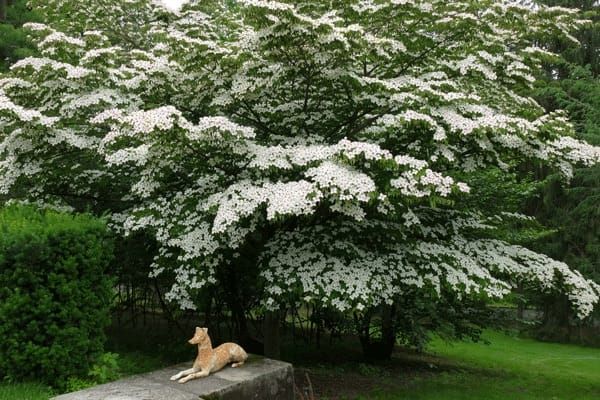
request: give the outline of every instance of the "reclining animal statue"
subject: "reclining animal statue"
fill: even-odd
[[[211,373],[217,372],[230,363],[232,367],[239,367],[247,360],[248,356],[242,347],[234,343],[224,343],[213,350],[211,340],[208,334],[208,328],[204,328],[196,327],[194,336],[187,342],[198,345],[198,355],[194,362],[192,368],[180,372],[170,378],[173,381],[178,380],[179,383],[185,383],[190,380],[208,376]]]

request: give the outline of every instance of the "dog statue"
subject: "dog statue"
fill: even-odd
[[[198,355],[195,360],[192,368],[180,372],[169,379],[173,381],[178,380],[179,383],[185,383],[190,380],[208,376],[211,373],[217,372],[231,362],[233,367],[239,367],[247,360],[248,356],[242,347],[234,343],[225,343],[213,349],[210,337],[209,337],[207,328],[196,327],[194,336],[187,342],[198,345]]]

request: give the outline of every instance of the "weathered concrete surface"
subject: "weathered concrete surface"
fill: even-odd
[[[293,400],[294,396],[293,368],[291,364],[251,355],[247,362],[242,367],[236,368],[226,367],[222,370],[207,377],[190,381],[184,384],[170,381],[170,377],[180,371],[191,367],[192,362],[182,364],[145,374],[135,376],[84,390],[63,395],[53,398],[53,400],[217,400]]]

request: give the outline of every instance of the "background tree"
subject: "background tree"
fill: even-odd
[[[6,70],[10,64],[24,57],[34,54],[34,45],[27,39],[26,32],[22,29],[22,25],[27,22],[37,21],[39,17],[27,7],[25,0],[2,0],[0,3],[0,72]]]
[[[493,226],[507,217],[478,202],[466,203],[476,173],[496,168],[517,173],[529,160],[538,160],[570,177],[574,163],[589,165],[599,162],[600,150],[572,137],[573,129],[561,112],[547,113],[532,99],[521,94],[530,88],[540,61],[555,56],[531,44],[549,33],[569,39],[569,30],[581,24],[573,13],[563,9],[525,6],[505,1],[334,2],[214,1],[194,2],[174,16],[143,1],[115,3],[99,12],[105,3],[64,1],[36,2],[52,25],[27,24],[44,58],[27,58],[12,65],[10,75],[0,82],[1,143],[0,192],[8,197],[80,207],[88,200],[113,212],[113,225],[126,235],[140,230],[154,236],[158,247],[150,275],[166,277],[173,283],[167,296],[183,308],[196,308],[209,287],[223,292],[242,335],[248,309],[266,312],[272,321],[287,309],[301,305],[333,312],[352,318],[365,350],[388,357],[397,336],[420,335],[413,321],[436,314],[432,326],[450,325],[456,334],[477,334],[477,313],[472,310],[506,295],[517,285],[566,294],[579,317],[589,316],[598,300],[599,286],[560,262],[493,237]],[[132,40],[120,41],[110,24],[114,18]],[[104,199],[114,196],[116,208]]]
[[[559,54],[560,58],[544,63],[544,74],[536,84],[533,95],[547,111],[565,109],[573,123],[578,137],[596,145],[600,144],[600,82],[598,78],[600,67],[598,56],[600,45],[600,11],[595,1],[543,1],[547,4],[577,8],[590,22],[577,30],[574,34],[581,44],[577,46],[553,36],[544,42],[544,47]],[[554,234],[537,243],[536,248],[553,257],[564,261],[592,279],[600,280],[600,168],[596,166],[576,170],[570,185],[564,185],[558,177],[543,169],[539,169],[539,176],[546,179],[546,183],[528,203],[525,208],[526,212],[537,216],[541,222],[555,230]],[[581,330],[572,328],[572,314],[565,299],[547,296],[544,307],[545,313],[541,334],[544,338],[564,340],[590,340],[580,337]]]

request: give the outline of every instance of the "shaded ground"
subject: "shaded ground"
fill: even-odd
[[[441,374],[460,374],[462,369],[448,360],[429,355],[420,355],[404,349],[398,349],[391,360],[387,362],[367,363],[357,361],[349,362],[320,364],[295,366],[295,375],[296,383],[300,391],[307,395],[311,387],[316,399],[326,399],[330,400],[345,399],[354,399],[360,396],[367,396],[373,393],[386,392],[392,393],[410,388],[416,381],[428,381],[434,379]]]
[[[307,386],[305,376],[307,372],[314,389],[315,398],[326,400],[359,399],[386,400],[399,399],[422,400],[451,400],[474,399],[499,400],[516,399],[563,400],[600,400],[600,349],[552,343],[545,343],[494,332],[486,332],[485,337],[491,344],[465,342],[449,344],[436,339],[430,346],[430,355],[421,355],[401,350],[397,351],[390,362],[381,364],[346,363],[311,366],[307,365],[297,368],[296,377],[299,387],[304,390]]]

